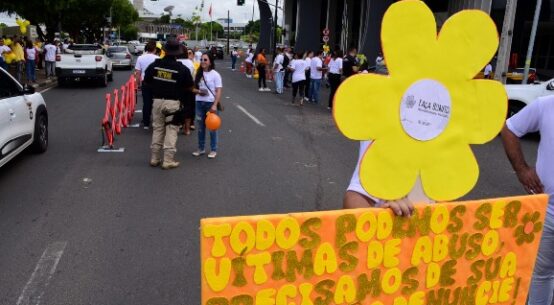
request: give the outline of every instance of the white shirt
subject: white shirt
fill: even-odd
[[[34,60],[36,59],[37,51],[34,47],[32,48],[25,48],[25,51],[27,56],[27,60],[35,61]]]
[[[492,66],[491,64],[487,64],[484,71],[484,76],[487,76],[491,74],[492,72]]]
[[[321,59],[319,57],[315,57],[313,58],[312,58],[310,66],[310,75],[311,79],[321,79],[322,77],[322,71],[318,71],[317,68],[321,68],[323,67],[323,63]]]
[[[310,68],[312,59],[310,57],[306,57],[305,59],[306,65],[306,70],[309,70]]]
[[[202,53],[201,51],[196,51],[194,54],[194,60],[195,62],[199,62],[201,61]]]
[[[194,65],[191,59],[186,58],[184,59],[178,59],[177,61],[181,62],[184,66],[185,65],[190,71],[192,77],[194,74]]]
[[[252,52],[251,54],[250,52],[245,60],[246,62],[251,63],[252,63],[253,57],[254,57],[254,53]]]
[[[306,61],[301,59],[293,59],[289,65],[290,68],[294,69],[294,71],[292,74],[292,82],[295,83],[304,80],[306,80],[306,75],[305,71],[307,66],[306,65]]]
[[[337,74],[341,74],[342,66],[342,62],[343,64],[342,58],[338,57],[340,58],[332,59],[329,63],[329,73]]]
[[[283,67],[284,57],[282,53],[281,53],[277,55],[274,62],[274,67],[276,72],[279,72],[283,70]]]
[[[11,52],[11,50],[8,46],[4,45],[2,46],[0,46],[0,57],[3,53],[7,53]]]
[[[238,55],[238,51],[234,50],[232,52],[232,56],[237,57]]]
[[[541,97],[525,107],[519,112],[507,120],[506,124],[509,130],[513,132],[516,136],[521,137],[528,133],[540,131],[541,137],[538,149],[536,168],[537,173],[544,187],[545,193],[550,195],[549,204],[547,208],[547,215],[554,218],[554,118],[554,95]]]
[[[157,55],[149,53],[142,54],[144,55],[139,56],[136,62],[135,69],[141,71],[141,80],[144,80],[145,72],[149,65],[159,58]]]
[[[56,61],[56,59],[57,47],[51,44],[47,44],[44,48],[45,54],[45,61],[51,62]]]
[[[204,79],[200,79],[198,86],[200,90],[207,90],[208,95],[204,96],[197,94],[196,97],[196,101],[213,102],[215,101],[216,88],[222,88],[222,79],[219,73],[214,70],[208,72],[204,71],[203,74]]]
[[[349,191],[354,191],[367,197],[371,199],[376,202],[377,206],[385,202],[375,197],[368,194],[366,190],[362,186],[360,180],[359,174],[360,166],[361,161],[365,153],[373,141],[360,141],[359,158],[351,179],[350,183],[347,189]]]

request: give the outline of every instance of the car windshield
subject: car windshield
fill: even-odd
[[[77,51],[95,51],[100,49],[100,46],[96,45],[79,45],[73,44],[75,45],[71,45],[67,48],[70,50]]]
[[[127,52],[127,48],[125,47],[110,47],[108,50],[108,52],[113,53],[123,53]]]

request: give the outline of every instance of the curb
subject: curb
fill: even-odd
[[[51,80],[46,79],[45,81],[33,85],[33,88],[37,91],[48,89],[52,87],[54,87],[58,85],[58,84],[57,80]]]

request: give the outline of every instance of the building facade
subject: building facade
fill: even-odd
[[[386,10],[396,0],[284,0],[284,38],[285,44],[292,45],[299,51],[318,49],[322,47],[323,29],[329,29],[329,46],[346,50],[350,47],[355,47],[370,59],[375,58],[381,50],[380,35],[382,18]],[[544,77],[551,77],[554,73],[554,49],[552,45],[554,40],[554,0],[543,0],[532,65],[537,68],[538,73]],[[495,22],[500,33],[502,29],[506,5],[506,0],[425,0],[424,2],[431,8],[435,15],[439,29],[448,17],[463,9],[479,9],[488,13]],[[519,0],[516,13],[516,18],[513,32],[511,65],[514,67],[523,66],[527,49],[536,2],[536,0]]]

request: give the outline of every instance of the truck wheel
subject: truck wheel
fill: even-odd
[[[108,81],[112,82],[113,80],[113,71],[110,71],[109,75],[108,73]]]
[[[508,109],[507,118],[509,118],[516,114],[517,113],[526,106],[525,105],[525,104],[519,101],[511,100],[510,100],[508,105]]]
[[[107,71],[106,74],[105,72],[103,76],[99,81],[101,86],[103,87],[107,87],[108,83],[108,76]]]

